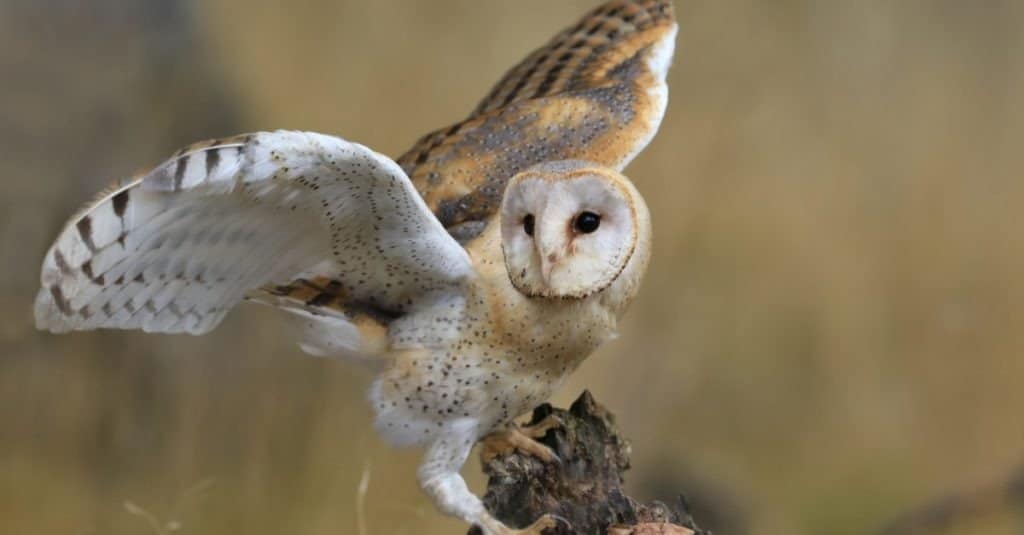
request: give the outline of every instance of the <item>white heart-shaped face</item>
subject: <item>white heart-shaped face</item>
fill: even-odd
[[[632,189],[622,186],[625,178],[610,169],[575,162],[571,164],[540,166],[518,175],[511,180],[505,194],[501,212],[502,246],[511,283],[523,294],[533,297],[560,298],[583,298],[607,288],[622,271],[632,255],[637,242],[637,215]]]

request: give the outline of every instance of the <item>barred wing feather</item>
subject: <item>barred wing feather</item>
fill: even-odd
[[[152,332],[207,333],[248,293],[268,284],[283,283],[306,276],[328,276],[340,282],[350,298],[398,313],[435,291],[454,285],[473,272],[467,253],[445,232],[396,163],[364,146],[322,134],[278,131],[199,143],[183,150],[141,177],[115,185],[69,221],[45,257],[35,308],[37,327],[55,332],[104,328],[138,328]]]

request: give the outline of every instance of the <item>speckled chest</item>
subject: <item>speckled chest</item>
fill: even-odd
[[[615,318],[594,300],[548,300],[527,298],[513,288],[505,271],[496,229],[489,228],[469,248],[479,275],[467,288],[456,304],[445,303],[407,324],[396,326],[392,335],[399,349],[393,352],[393,363],[376,381],[371,394],[381,433],[398,443],[423,442],[452,425],[474,425],[480,435],[543,402],[568,374],[615,331]]]

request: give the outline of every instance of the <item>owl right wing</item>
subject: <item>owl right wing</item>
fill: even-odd
[[[152,332],[207,333],[244,297],[272,285],[326,278],[346,301],[383,314],[401,314],[426,296],[459,284],[474,272],[468,256],[431,213],[401,168],[393,161],[361,145],[317,133],[279,131],[258,133],[201,143],[186,148],[141,177],[122,182],[102,194],[69,221],[45,256],[35,308],[37,327],[55,332],[104,328],[138,328]],[[302,303],[289,307],[302,314]]]

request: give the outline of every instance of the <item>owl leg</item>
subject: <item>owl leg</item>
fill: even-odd
[[[547,529],[554,529],[560,525],[569,526],[566,521],[552,515],[544,515],[530,526],[520,530],[509,528],[491,515],[485,508],[481,500],[469,490],[459,471],[464,464],[476,440],[475,435],[471,433],[460,435],[456,433],[449,433],[435,441],[428,447],[423,461],[418,470],[418,476],[421,486],[442,513],[454,516],[479,527],[484,535],[540,535]]]
[[[561,422],[555,415],[550,415],[536,424],[525,428],[515,423],[511,423],[506,426],[487,435],[482,440],[482,448],[480,452],[481,462],[486,463],[496,457],[506,455],[514,450],[533,456],[547,463],[557,463],[561,461],[551,448],[539,442],[538,439],[544,436],[548,430],[561,426]]]

